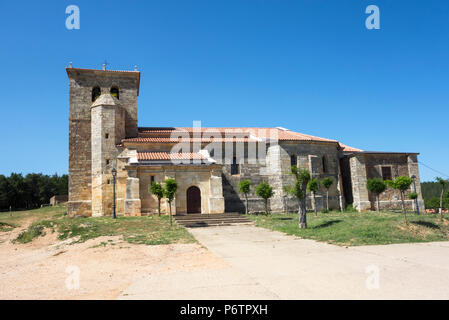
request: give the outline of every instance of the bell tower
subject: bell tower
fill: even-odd
[[[69,191],[68,214],[72,216],[92,216],[92,170],[98,163],[93,164],[92,151],[92,130],[106,130],[105,128],[97,128],[97,121],[93,129],[92,114],[97,114],[90,109],[101,96],[107,94],[107,104],[111,98],[118,107],[113,109],[123,110],[123,119],[118,122],[123,124],[123,132],[119,134],[103,132],[102,139],[109,135],[114,136],[114,147],[119,140],[115,141],[117,136],[132,137],[137,137],[137,99],[139,92],[140,74],[137,70],[131,71],[120,71],[87,69],[74,68],[70,66],[66,69],[69,80]],[[111,108],[106,105],[95,105],[96,109],[106,112]]]

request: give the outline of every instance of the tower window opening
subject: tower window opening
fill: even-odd
[[[110,90],[111,95],[117,98],[118,100],[119,98],[119,89],[116,87],[112,87]]]
[[[100,87],[97,86],[92,89],[92,102],[93,102],[101,95],[101,91]]]
[[[107,132],[105,135],[105,139],[108,139],[109,138],[109,134]]]

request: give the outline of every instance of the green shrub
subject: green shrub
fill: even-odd
[[[32,241],[33,239],[43,235],[45,235],[44,228],[44,226],[40,224],[35,224],[37,225],[32,225],[26,230],[19,234],[17,237],[13,242],[24,243],[28,243]]]

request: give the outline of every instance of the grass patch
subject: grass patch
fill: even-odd
[[[170,227],[168,216],[119,217],[115,220],[110,217],[86,218],[70,218],[65,215],[66,210],[65,206],[58,206],[54,207],[47,207],[34,210],[13,212],[12,217],[9,213],[0,213],[0,226],[17,226],[33,218],[33,223],[15,239],[15,242],[23,243],[27,243],[40,236],[45,234],[44,229],[58,233],[58,239],[63,240],[76,237],[77,241],[73,242],[81,242],[102,236],[123,236],[123,239],[129,243],[151,245],[177,243],[191,243],[196,241],[192,235],[184,228],[174,224]]]
[[[18,243],[28,243],[32,241],[33,239],[43,235],[45,235],[44,228],[44,226],[39,224],[34,225],[33,223],[27,230],[26,230],[20,233],[17,237],[13,242]]]
[[[262,227],[307,239],[312,239],[329,243],[352,246],[418,242],[445,241],[449,241],[449,220],[445,219],[442,223],[439,219],[439,215],[420,215],[408,214],[409,224],[405,224],[402,214],[390,212],[368,212],[364,213],[352,212],[347,212],[343,213],[334,211],[326,214],[321,213],[316,216],[312,213],[307,213],[308,229],[298,229],[298,214],[273,214],[268,216],[260,215],[249,215],[248,218],[256,222],[256,226]]]
[[[12,224],[4,222],[0,222],[0,232],[10,231],[14,229],[16,227]]]

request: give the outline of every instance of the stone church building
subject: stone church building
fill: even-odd
[[[415,177],[419,207],[424,208],[420,185],[417,153],[381,152],[371,152],[349,147],[337,141],[291,131],[282,127],[268,128],[203,128],[195,125],[191,128],[157,127],[139,127],[137,116],[137,102],[139,94],[140,74],[137,68],[133,71],[96,70],[70,67],[66,69],[70,82],[69,103],[69,189],[68,214],[72,216],[103,216],[112,214],[113,184],[112,169],[117,170],[116,183],[116,206],[118,215],[145,215],[157,212],[157,198],[150,193],[149,188],[152,182],[162,182],[168,178],[174,178],[178,183],[178,189],[172,205],[173,214],[204,213],[245,212],[245,197],[238,192],[238,182],[246,179],[251,181],[252,188],[249,198],[249,211],[263,211],[264,201],[253,193],[255,186],[262,181],[268,182],[274,189],[274,195],[269,201],[269,207],[274,212],[297,211],[297,201],[285,192],[285,187],[294,185],[294,177],[289,173],[292,165],[308,169],[315,178],[331,177],[334,182],[330,189],[330,208],[338,209],[351,203],[358,211],[375,209],[375,196],[366,190],[367,179],[375,177],[390,179],[403,175]],[[380,196],[382,208],[400,207],[400,196],[395,190],[388,190]],[[321,188],[317,195],[317,206],[320,210],[325,204],[325,191]],[[168,203],[162,201],[162,212],[169,212]],[[407,199],[407,206],[412,208],[413,202]],[[308,207],[313,208],[309,195]]]

